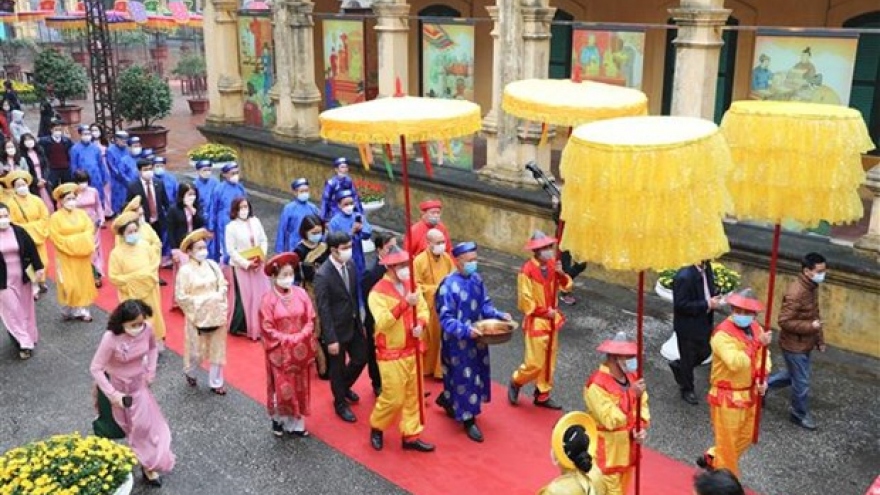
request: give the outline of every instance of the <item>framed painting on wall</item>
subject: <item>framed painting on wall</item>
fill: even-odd
[[[360,19],[331,19],[323,19],[324,47],[324,87],[325,109],[330,109],[366,100],[366,76],[367,72],[365,52],[365,22]]]
[[[638,89],[642,89],[644,57],[645,34],[644,30],[627,27],[610,25],[595,27],[575,27],[572,32],[572,74],[579,72],[581,79],[588,80]]]
[[[245,90],[244,113],[245,125],[264,128],[270,128],[274,126],[276,118],[275,108],[269,93],[275,83],[275,60],[273,46],[273,31],[270,13],[259,13],[239,12],[239,56],[241,75]]]

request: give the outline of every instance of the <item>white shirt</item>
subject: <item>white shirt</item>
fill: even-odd
[[[255,246],[259,246],[264,255],[267,253],[268,241],[263,227],[259,219],[254,216],[245,221],[238,219],[229,222],[226,227],[225,234],[225,243],[226,251],[229,255],[231,265],[244,269],[250,267],[251,261],[241,256],[238,252],[243,251]]]

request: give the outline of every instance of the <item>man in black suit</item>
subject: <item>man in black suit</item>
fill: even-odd
[[[694,383],[693,370],[711,355],[710,338],[714,323],[714,311],[720,304],[720,297],[715,286],[710,262],[706,260],[699,264],[681,268],[676,274],[673,280],[673,303],[674,307],[673,324],[679,350],[680,359],[669,363],[676,381],[680,388],[682,399],[695,406],[698,402],[694,392]]]
[[[378,258],[374,265],[362,275],[362,294],[364,299],[363,304],[366,309],[364,324],[366,332],[367,346],[367,366],[374,394],[378,397],[381,392],[381,378],[376,358],[374,337],[375,321],[366,300],[370,292],[377,282],[383,278],[386,272],[386,267],[379,262],[387,253],[397,247],[397,241],[393,234],[387,231],[374,231],[372,237]]]
[[[138,196],[140,197],[145,221],[149,223],[160,239],[164,239],[166,224],[165,217],[170,207],[162,180],[155,180],[152,160],[142,158],[137,160],[137,165],[139,172],[139,177],[128,184],[127,202]],[[159,284],[165,286],[166,282],[160,278]]]
[[[321,338],[328,351],[328,366],[335,411],[340,418],[347,422],[355,422],[357,418],[350,409],[349,403],[359,403],[359,396],[350,389],[358,378],[367,362],[367,346],[362,323],[360,317],[356,269],[351,259],[352,251],[352,238],[347,232],[335,231],[327,235],[326,244],[330,251],[328,262],[323,263],[315,274],[314,289],[318,313],[322,327]]]

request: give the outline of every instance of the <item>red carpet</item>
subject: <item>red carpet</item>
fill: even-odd
[[[372,408],[373,398],[368,378],[366,372],[354,388],[363,400],[351,408],[358,417],[356,424],[344,423],[334,415],[329,383],[314,379],[312,396],[312,414],[307,420],[307,426],[314,436],[398,486],[416,494],[532,494],[559,474],[550,459],[550,433],[559,413],[533,408],[524,397],[523,405],[515,408],[507,404],[506,387],[493,383],[493,402],[485,406],[479,421],[487,441],[481,445],[471,442],[458,424],[446,417],[432,402],[441,387],[439,382],[428,380],[425,388],[432,393],[427,410],[427,425],[422,438],[437,445],[437,451],[430,454],[401,451],[399,433],[396,428],[385,433],[385,450],[377,452],[370,447],[368,418]],[[228,362],[225,373],[227,382],[261,404],[265,403],[266,391],[264,356],[261,344],[238,337],[230,337],[228,343]],[[642,493],[649,495],[690,495],[694,468],[645,448],[643,458]],[[162,288],[164,313],[167,329],[167,347],[182,354],[184,321],[181,313],[168,311],[171,306],[171,285]],[[106,279],[95,305],[110,312],[117,303],[116,291]],[[114,241],[109,228],[101,232],[106,261]],[[161,278],[171,282],[171,270],[161,270]],[[179,379],[181,387],[185,387],[182,373],[170,379]],[[266,434],[270,435],[268,418],[266,418]]]

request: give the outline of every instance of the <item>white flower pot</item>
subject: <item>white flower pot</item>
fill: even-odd
[[[671,289],[668,289],[662,286],[658,280],[655,285],[654,289],[656,294],[663,299],[669,302],[673,302],[673,293]]]
[[[374,252],[376,248],[374,242],[370,239],[366,239],[361,241],[363,251],[365,254]]]
[[[384,207],[385,203],[384,199],[380,200],[362,204],[363,209],[365,213],[369,213],[380,209]]]
[[[134,483],[133,477],[131,473],[129,473],[126,479],[123,483],[112,495],[129,495],[133,489]]]

